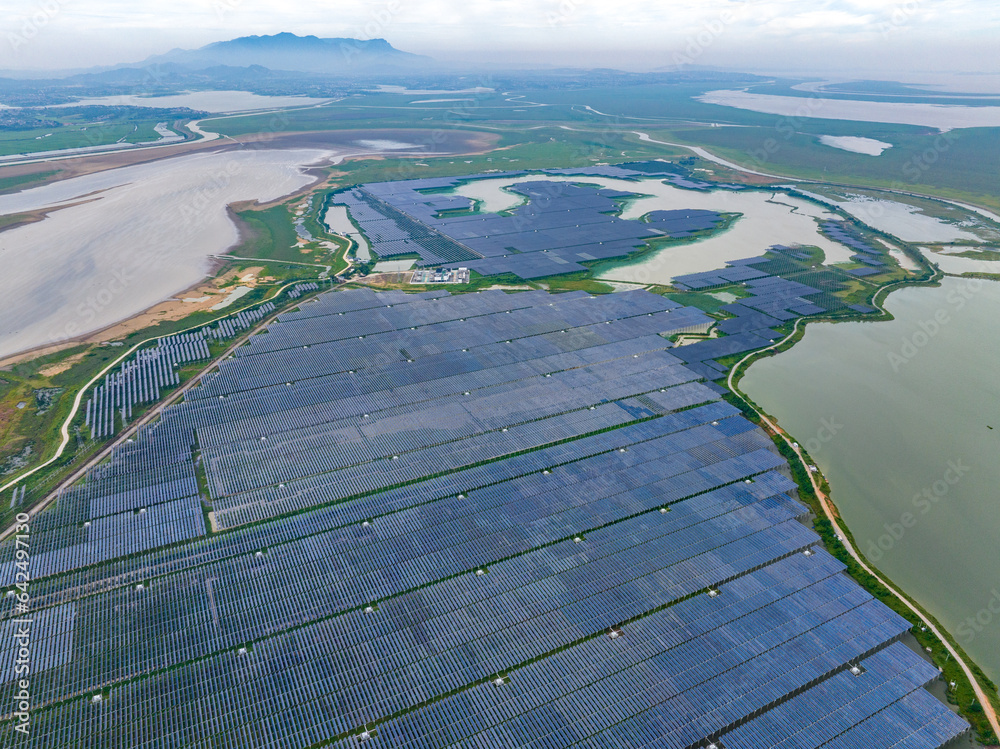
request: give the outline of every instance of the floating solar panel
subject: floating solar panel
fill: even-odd
[[[482,275],[512,274],[527,279],[575,272],[586,269],[581,263],[602,259],[624,257],[645,246],[647,240],[660,236],[684,237],[716,227],[722,216],[710,211],[656,211],[644,221],[623,220],[613,215],[620,210],[617,201],[632,194],[563,182],[530,181],[514,185],[513,191],[522,194],[527,202],[504,215],[468,213],[472,205],[466,198],[423,193],[425,180],[373,184],[336,194],[333,203],[346,206],[380,258],[418,254],[420,267],[460,262]],[[642,172],[627,170],[616,176],[637,176]],[[576,170],[552,170],[553,174],[580,173]],[[441,186],[456,186],[457,179]]]

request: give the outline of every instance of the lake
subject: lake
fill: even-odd
[[[161,96],[117,95],[87,98],[65,104],[53,105],[60,107],[91,106],[130,106],[163,108],[186,107],[196,110],[219,113],[317,105],[330,100],[300,96],[275,96],[259,95],[244,91],[198,91]]]
[[[325,161],[336,152],[309,149],[287,150],[244,150],[204,152],[89,174],[0,197],[0,215],[57,207],[46,219],[0,233],[0,357],[96,331],[141,312],[202,280],[209,269],[209,255],[223,252],[238,240],[237,231],[226,210],[230,203],[249,200],[270,201],[289,194],[314,182],[304,167]]]
[[[909,288],[891,294],[887,307],[897,319],[884,323],[810,324],[803,340],[786,353],[754,363],[741,383],[745,392],[807,448],[831,484],[832,495],[858,545],[871,562],[936,616],[994,681],[1000,681],[1000,417],[1000,330],[994,322],[1000,314],[1000,283],[948,277],[939,288]]]
[[[742,214],[726,231],[693,242],[667,247],[648,254],[638,261],[601,263],[596,275],[601,279],[642,284],[669,284],[675,276],[719,269],[729,261],[761,255],[775,244],[816,246],[823,250],[826,263],[849,262],[853,253],[847,247],[831,240],[820,233],[816,219],[835,218],[834,214],[812,202],[781,193],[751,190],[711,190],[701,191],[679,188],[657,179],[629,180],[575,175],[571,176],[530,174],[522,176],[475,180],[458,186],[454,193],[480,202],[480,209],[486,213],[509,210],[524,202],[526,198],[510,191],[510,187],[519,183],[537,181],[562,181],[636,193],[641,196],[628,202],[621,214],[624,219],[640,219],[649,212],[660,210],[699,209]]]
[[[879,156],[887,149],[892,148],[892,144],[886,142],[864,137],[850,136],[840,136],[822,135],[819,140],[822,144],[851,152],[874,156]]]

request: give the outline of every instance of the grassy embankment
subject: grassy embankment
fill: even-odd
[[[776,446],[790,466],[802,500],[810,509],[814,517],[814,528],[823,540],[825,547],[846,566],[849,574],[871,594],[911,624],[911,632],[930,660],[940,669],[947,688],[947,697],[973,727],[978,742],[986,747],[996,745],[998,741],[965,673],[934,634],[924,626],[919,618],[876,578],[861,567],[850,554],[826,517],[810,480],[808,466],[816,464],[804,449],[805,465],[781,436],[770,434]],[[725,396],[728,401],[740,409],[743,415],[769,432],[753,409],[764,412],[739,389],[739,379],[749,366],[760,357],[773,356],[790,348],[803,337],[805,325],[800,327],[796,334],[780,347],[750,359],[742,366],[734,379],[735,394],[730,393]],[[989,697],[994,708],[1000,710],[996,686],[965,652],[959,643],[949,634],[948,641],[970,666],[976,678]],[[907,600],[941,631],[947,634],[947,629],[912,598],[906,596]],[[847,541],[856,549],[860,549],[849,529],[841,522],[841,528],[847,536]],[[830,497],[831,489],[825,478],[820,477],[821,492]],[[901,593],[906,594],[880,571],[880,576]],[[887,313],[883,316],[887,319],[892,316]]]
[[[952,131],[947,137],[929,129],[876,128],[869,124],[859,123],[863,135],[894,143],[893,147],[877,158],[824,146],[818,142],[818,133],[800,131],[787,135],[775,131],[774,127],[654,129],[648,131],[652,137],[706,148],[716,155],[747,168],[805,180],[916,193],[980,206],[995,211],[1000,210],[1000,194],[997,190],[995,162],[998,155],[997,128],[974,128]],[[811,130],[828,132],[834,129],[827,121],[822,121]]]
[[[55,175],[61,170],[51,170],[32,174],[12,176],[0,177],[0,194],[11,192],[19,191],[48,180]],[[1,216],[0,221],[1,222],[11,218],[10,216]],[[0,227],[15,222],[9,221],[5,223],[0,223]]]

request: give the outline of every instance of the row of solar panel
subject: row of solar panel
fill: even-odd
[[[246,678],[251,659],[259,665],[261,647],[245,655],[227,654],[199,664],[189,680],[138,680],[115,690],[99,709],[77,700],[36,715],[35,725],[46,740],[60,746],[64,740],[80,746],[143,746],[168,734],[173,742],[193,746],[210,740],[213,746],[230,746],[237,740],[255,746],[285,745],[304,746],[331,735],[343,724],[336,709],[316,709],[314,684],[317,674],[301,675],[301,657],[290,653],[271,670],[256,667],[252,681]],[[447,701],[451,702],[473,693],[478,700],[463,713],[451,712],[452,721],[438,720],[433,727],[441,729],[455,720],[484,715],[507,702],[528,677],[528,673],[551,660],[563,659],[577,649],[570,649],[517,672],[504,690],[487,685],[463,692]],[[629,638],[613,643],[594,639],[579,646],[592,652],[587,663],[617,655],[633,640],[634,628],[644,625],[642,620],[629,628]],[[244,706],[251,703],[248,687],[257,695],[268,691],[275,699],[265,701],[269,710],[282,711],[280,723],[255,725],[253,713]],[[379,726],[379,736],[397,746],[442,746],[445,742],[415,744],[414,732],[404,729],[393,733],[395,722]],[[788,569],[789,559],[747,578],[758,578],[768,572],[772,586],[806,577],[802,572]],[[677,604],[679,608],[702,602],[724,609],[732,596],[710,601],[704,596]],[[138,718],[143,714],[156,716],[155,726]],[[242,685],[239,699],[232,691],[238,684]],[[192,704],[180,699],[180,688]],[[422,711],[406,716],[410,719],[423,715]],[[816,559],[813,568],[828,564]],[[819,574],[830,575],[829,568]],[[275,730],[279,724],[286,730]]]
[[[263,567],[250,580],[221,573],[215,600],[208,605],[199,601],[200,617],[190,610],[178,621],[179,629],[174,632],[171,620],[160,617],[151,622],[133,621],[128,626],[114,625],[109,621],[97,629],[88,627],[87,619],[103,613],[92,608],[84,616],[82,612],[77,616],[81,631],[79,638],[89,640],[93,637],[107,637],[107,630],[122,627],[121,642],[116,646],[120,663],[117,668],[124,668],[126,673],[140,672],[150,667],[149,660],[162,662],[163,654],[161,649],[164,642],[169,642],[174,646],[166,657],[174,662],[180,653],[187,657],[193,656],[206,645],[212,648],[224,647],[226,641],[256,638],[257,627],[251,626],[250,619],[288,619],[287,614],[272,607],[255,605],[244,596],[238,599],[241,608],[235,610],[227,604],[226,598],[232,598],[234,587],[253,588],[269,596],[273,589],[267,578],[272,575],[276,578],[287,577],[290,569],[301,569],[302,560],[293,568],[282,559],[277,561],[280,570],[273,570]],[[742,536],[770,525],[775,518],[756,520],[742,502],[731,502],[726,512],[739,512],[737,523],[720,525],[708,515],[701,519],[696,512],[690,521],[685,522],[686,513],[680,512],[662,521],[657,533],[662,534],[669,528],[682,535],[689,532],[685,527],[695,528],[706,522],[712,524],[712,544],[726,544],[728,525],[738,526],[738,535]],[[329,580],[303,599],[314,604],[310,616],[324,618],[332,612],[328,604],[321,608],[315,608],[317,596],[334,603],[333,611],[352,608],[357,603],[350,600],[343,600],[336,590],[344,586],[348,589],[363,592],[364,583],[359,581],[357,571],[346,567],[341,570],[341,582],[331,589]],[[39,705],[47,702],[47,692],[51,680],[57,681],[60,689],[66,689],[65,676],[79,675],[84,664],[77,659],[69,674],[47,674],[37,678],[35,699]],[[183,604],[189,596],[185,589],[178,591],[163,588],[159,582],[154,587],[140,593],[145,598],[178,599],[163,611],[176,612],[191,608]],[[636,542],[635,535],[604,534],[593,532],[593,543],[597,545],[602,534],[609,543],[625,543],[627,548]],[[220,619],[230,623],[239,622],[240,626],[236,631],[220,640],[218,631]],[[503,579],[503,570],[508,563],[493,567],[486,589],[490,589]],[[307,591],[294,589],[300,587],[300,580],[285,586],[289,595],[296,595],[298,600]],[[522,587],[524,582],[519,576],[511,585]],[[273,628],[275,622],[263,627],[260,631],[267,632]],[[637,561],[625,568],[634,570],[639,569]],[[597,581],[607,576],[602,574],[592,578]],[[476,562],[472,560],[465,570],[475,566]],[[139,636],[144,630],[148,630],[148,637]],[[81,684],[77,688],[86,689],[91,685]],[[120,600],[123,596],[115,595],[111,600]],[[493,554],[502,553],[501,549],[494,549]],[[454,551],[445,558],[453,558]],[[440,576],[448,576],[443,569]],[[680,548],[689,548],[685,543]],[[106,668],[115,668],[111,663]]]
[[[420,186],[403,183],[398,187],[380,183],[339,195],[335,201],[348,207],[355,221],[373,241],[375,252],[388,257],[416,252],[422,257],[421,266],[460,261],[483,275],[513,273],[527,279],[582,270],[581,261],[626,256],[660,233],[682,238],[716,226],[721,216],[711,212],[685,211],[655,212],[648,223],[623,220],[610,215],[620,209],[615,200],[632,194],[560,182],[534,182],[519,183],[512,189],[526,196],[528,202],[505,215],[439,215],[442,211],[467,210],[472,205],[468,199],[453,196],[425,195],[416,191]],[[540,250],[546,256],[534,257]]]
[[[647,365],[648,371],[614,375],[614,363],[596,371],[573,370],[535,378],[540,380],[535,387],[524,381],[500,388],[468,392],[467,402],[447,404],[429,403],[425,408],[395,417],[349,419],[304,429],[285,430],[246,442],[235,442],[202,450],[210,482],[220,497],[310,474],[321,473],[483,434],[516,427],[611,400],[649,392],[696,379],[671,358],[665,362],[650,362],[646,356],[636,362]],[[295,455],[297,466],[288,465],[287,458]],[[475,417],[481,409],[483,417]]]
[[[213,379],[202,388],[195,400],[276,385],[282,386],[329,374],[356,372],[362,381],[378,377],[391,377],[400,386],[430,368],[448,366],[454,369],[453,360],[469,362],[488,357],[510,360],[517,353],[503,354],[504,345],[529,346],[529,356],[535,349],[546,347],[553,352],[588,342],[574,342],[583,335],[619,339],[626,335],[619,330],[618,321],[591,321],[563,315],[539,323],[536,317],[514,311],[507,320],[500,316],[456,319],[427,331],[392,330],[392,325],[381,325],[389,335],[381,335],[375,340],[367,340],[378,333],[366,332],[364,340],[357,337],[339,344],[336,339],[349,332],[350,318],[343,325],[328,323],[325,332],[300,331],[311,337],[333,337],[332,341],[304,344],[319,350],[291,359],[282,352],[268,353],[265,357],[245,356],[223,362],[219,369],[228,376]],[[685,310],[671,316],[663,311],[642,312],[622,324],[637,329],[634,336],[666,333],[708,320],[704,315]],[[343,351],[343,358],[331,360],[330,353],[334,350]],[[608,322],[617,323],[605,330],[598,327]]]
[[[188,488],[184,493],[188,494],[190,493],[190,489]],[[129,474],[130,479],[134,474]]]
[[[474,370],[381,391],[343,396],[335,400],[316,401],[319,396],[316,380],[296,383],[295,392],[307,391],[301,399],[284,399],[280,386],[267,404],[270,410],[245,415],[234,413],[224,423],[207,425],[198,429],[198,441],[203,448],[242,440],[253,439],[291,429],[303,429],[336,420],[381,412],[385,415],[408,413],[434,403],[445,405],[466,397],[464,393],[470,386],[474,389],[503,386],[516,387],[518,382],[537,375],[540,371],[555,372],[643,355],[668,348],[670,343],[658,335],[638,338],[532,359],[503,363],[489,369]],[[517,353],[521,353],[525,347],[517,346]]]
[[[481,670],[483,663],[500,666],[529,660],[532,654],[558,649],[561,643],[572,642],[588,630],[582,628],[594,617],[605,619],[613,616],[612,622],[627,620],[629,612],[637,610],[638,600],[621,588],[637,585],[636,593],[643,589],[642,580],[649,576],[660,577],[671,574],[668,570],[690,557],[693,551],[682,551],[663,540],[651,540],[638,546],[632,546],[611,556],[603,555],[596,561],[584,562],[581,567],[557,573],[552,583],[542,579],[536,584],[540,605],[555,606],[551,614],[542,614],[533,607],[526,610],[503,603],[506,593],[478,605],[480,623],[477,629],[469,630],[471,610],[466,606],[466,615],[456,618],[452,615],[439,621],[446,631],[462,633],[451,647],[438,655],[441,665],[450,660],[459,672],[471,668]],[[368,689],[377,684],[387,697],[392,696],[401,704],[413,703],[420,693],[419,683],[437,682],[437,690],[454,683],[443,672],[417,674],[413,668],[404,665],[424,650],[422,646],[407,657],[407,640],[399,641],[403,651],[371,650],[376,645],[365,643],[366,633],[347,620],[336,619],[322,621],[310,627],[322,630],[335,625],[338,630],[347,625],[353,633],[356,644],[348,647],[337,646],[326,656],[337,661],[346,660],[355,664],[348,670],[336,667],[329,678],[344,680],[345,687],[353,683]],[[770,532],[765,530],[755,534],[756,523],[749,517],[748,522],[736,523],[732,529],[720,528],[716,521],[706,521],[707,527],[697,536],[719,547],[729,543],[743,545],[767,555],[769,545],[781,538],[795,537],[805,531],[795,531],[796,523],[766,540]],[[38,677],[38,705],[47,703],[49,682],[58,680],[61,688],[69,686],[51,672]],[[406,667],[409,681],[399,681],[399,686],[394,688],[395,679],[370,682],[372,675],[385,667],[387,673]],[[502,563],[491,568],[488,582],[493,585],[503,576],[503,568],[510,563]],[[327,633],[314,641],[329,646],[345,641],[340,637]],[[387,634],[371,632],[383,646],[388,645]],[[618,580],[614,569],[630,570],[624,579]],[[563,578],[576,580],[568,587],[554,582]],[[371,620],[380,620],[384,614],[378,611],[366,616]],[[608,542],[618,543],[619,533],[606,535]],[[658,555],[663,552],[661,561],[654,561],[646,552],[654,552]],[[577,546],[568,541],[565,551],[576,553]],[[525,586],[518,584],[519,598],[527,593]],[[77,664],[73,675],[86,671]],[[160,650],[151,642],[146,648],[153,651]],[[609,592],[617,589],[619,595],[609,597]],[[552,552],[543,549],[539,554],[549,556]],[[601,534],[594,534],[594,543],[598,542]],[[397,652],[399,657],[389,658],[391,652]],[[141,638],[140,643],[149,643],[148,638]],[[677,531],[683,536],[692,531]],[[185,655],[190,656],[197,652],[186,651]],[[545,625],[550,620],[555,629]],[[429,625],[421,623],[421,629]]]
[[[717,600],[695,597],[624,627],[617,641],[609,644],[607,638],[593,639],[567,651],[508,674],[501,690],[490,684],[475,687],[423,710],[378,726],[378,735],[394,746],[413,748],[460,744],[472,746],[564,746],[592,736],[602,727],[646,712],[661,734],[671,728],[679,733],[684,729],[670,724],[669,713],[684,717],[699,688],[717,701],[723,693],[719,680],[698,682],[710,678],[701,665],[699,650],[721,634],[727,641],[716,649],[733,666],[734,645],[752,639],[754,618],[774,628],[785,627],[784,637],[789,637],[788,625],[797,615],[831,622],[838,612],[865,605],[867,597],[834,573],[838,565],[825,554],[806,560],[801,557],[788,558],[733,582]],[[770,654],[766,651],[748,661],[766,680],[782,672],[763,663]],[[597,746],[636,746],[636,735],[618,744],[599,734]],[[909,659],[891,646],[894,657],[911,665],[918,657],[908,650]],[[701,741],[711,734],[711,725],[701,725],[695,735]],[[643,694],[639,688],[644,682],[667,695]],[[838,609],[824,611],[824,601],[845,601]],[[678,693],[683,694],[686,709],[677,710]],[[750,690],[750,682],[739,685],[738,696]],[[696,686],[684,691],[684,680],[693,680]],[[356,746],[357,737],[336,746]],[[672,746],[686,746],[676,734]]]
[[[306,536],[314,536],[335,528],[358,526],[365,520],[439,500],[455,501],[455,497],[520,477],[526,477],[535,482],[542,481],[542,470],[555,466],[562,467],[544,478],[546,490],[551,491],[576,480],[573,463],[582,460],[581,469],[601,474],[605,469],[588,467],[596,460],[634,461],[643,455],[642,445],[670,434],[682,439],[685,449],[706,443],[699,426],[714,422],[709,432],[734,436],[752,433],[753,426],[741,419],[731,419],[736,410],[724,403],[715,403],[647,422],[511,458],[501,463],[472,468],[348,503],[330,505],[307,515],[295,515],[280,526],[256,526],[236,533],[212,537],[200,542],[196,557],[198,565],[229,557],[243,558],[256,550],[270,548]],[[118,562],[115,577],[124,585],[182,568],[188,555],[170,551],[161,551]],[[40,579],[33,586],[33,599],[44,605],[65,601],[59,594],[78,588],[91,589],[95,579],[89,572],[50,580]],[[320,488],[318,479],[307,479],[288,488],[305,495]],[[767,443],[764,438],[744,449],[758,449]],[[616,453],[623,446],[629,448],[626,454]],[[700,400],[711,393],[704,392],[694,398]]]
[[[87,522],[84,527],[52,532],[39,537],[36,549],[33,544],[31,558],[31,571],[33,576],[44,577],[203,535],[205,531],[200,502],[194,497],[157,505],[153,505],[140,511],[108,516]],[[12,586],[16,582],[17,566],[16,561],[0,562],[0,587]]]
[[[712,392],[692,382],[589,408],[584,386],[576,405],[596,420],[533,436],[535,448],[518,455],[516,439],[484,463],[426,448],[409,484],[351,499],[328,473],[240,496],[263,511],[260,524],[33,583],[33,607],[76,600],[72,662],[55,663],[32,678],[42,706],[32,713],[36,747],[64,740],[83,746],[237,745],[303,747],[376,723],[380,737],[390,738],[389,716],[431,702],[398,720],[411,720],[469,694],[494,697],[496,707],[463,711],[480,746],[536,741],[555,748],[576,741],[616,747],[642,740],[699,745],[799,696],[892,641],[908,626],[844,578],[830,576],[841,568],[822,552],[793,556],[819,540],[796,520],[806,510],[785,494],[795,488],[766,437],[723,402],[658,416],[681,403],[696,406]],[[593,300],[578,295],[552,306],[537,295],[523,321],[534,337],[485,344],[482,351],[531,350],[497,362],[510,371],[488,378],[499,400],[482,399],[468,416],[485,426],[516,412],[507,380],[520,365],[542,377],[528,381],[551,387],[557,371],[532,359],[552,356],[601,371],[612,346],[622,371],[646,374],[645,361],[673,362],[651,339],[674,313],[655,312],[656,297],[642,292]],[[416,372],[403,398],[385,400],[384,425],[411,424],[431,391],[464,403],[456,387],[468,363],[485,377],[488,360],[460,357],[476,330],[445,320],[426,327],[456,326],[451,355],[433,353],[442,340],[430,334],[415,357],[408,341],[387,340],[401,332],[421,342],[420,322],[370,335],[418,361],[393,360],[361,387],[340,388],[337,363],[301,389],[329,413],[304,430],[322,437],[366,398],[392,389]],[[216,428],[220,447],[237,445],[220,425],[235,414],[253,424],[282,424],[283,410],[301,408],[278,383],[180,404],[101,470],[109,487],[132,461],[151,477],[192,449],[198,430]],[[305,338],[318,335],[323,323],[353,315],[314,315],[313,309],[376,309],[364,292],[358,298],[309,304],[293,323]],[[549,668],[549,693],[541,712],[524,697],[498,711],[524,680]],[[946,708],[935,702],[909,713],[923,727],[944,725]],[[731,606],[779,584],[785,593],[718,618]],[[631,642],[649,643],[630,663],[604,662],[599,653],[630,653]],[[587,333],[545,333],[571,316]],[[287,361],[304,351],[291,334],[282,345]],[[514,669],[503,688],[473,685]],[[305,446],[298,437],[271,433],[288,447]],[[308,511],[269,520],[301,501]],[[106,691],[99,708],[88,699],[98,687]],[[420,741],[420,732],[403,727],[401,739]],[[212,381],[226,388],[227,367]],[[623,360],[620,340],[636,348]],[[327,346],[327,357],[336,362],[339,346]],[[591,434],[602,422],[618,428]],[[570,441],[543,446],[563,433]]]

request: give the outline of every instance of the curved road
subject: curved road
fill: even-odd
[[[1000,722],[990,699],[966,662],[940,629],[898,590],[871,567],[851,542],[841,527],[835,507],[830,498],[822,491],[816,474],[811,470],[800,447],[773,421],[758,410],[736,386],[734,381],[737,371],[750,359],[764,352],[776,349],[790,340],[799,330],[804,318],[798,318],[791,333],[779,342],[760,350],[749,353],[732,368],[727,379],[727,385],[730,391],[744,402],[773,433],[779,436],[795,452],[809,477],[814,491],[819,500],[824,513],[841,543],[858,565],[874,578],[917,616],[924,624],[942,643],[951,656],[960,666],[971,684],[982,707],[995,733],[1000,737]]]

